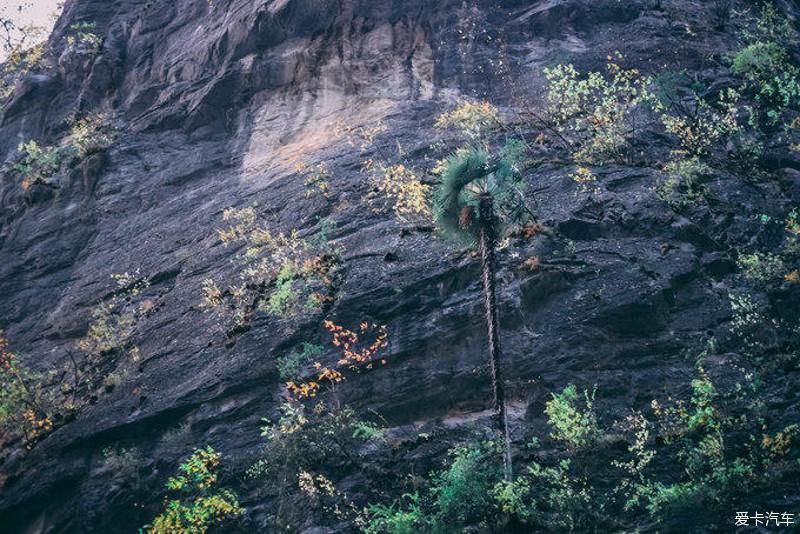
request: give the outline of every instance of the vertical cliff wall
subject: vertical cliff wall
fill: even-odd
[[[0,195],[0,325],[15,351],[38,370],[64,366],[86,333],[96,304],[115,298],[114,273],[138,273],[151,283],[143,293],[151,307],[139,317],[132,340],[140,354],[102,363],[121,380],[98,390],[80,412],[26,452],[7,456],[0,468],[0,532],[124,532],[142,526],[158,508],[164,478],[194,445],[209,443],[224,453],[232,473],[247,467],[259,454],[259,419],[274,416],[284,391],[274,359],[307,341],[324,342],[323,316],[352,327],[364,319],[387,325],[391,342],[384,367],[347,378],[332,397],[359,410],[375,409],[394,429],[425,429],[443,436],[439,445],[419,445],[403,462],[432,468],[467,419],[485,417],[490,402],[477,258],[440,240],[426,224],[402,224],[365,204],[370,186],[360,166],[380,149],[426,170],[433,166],[434,118],[462,98],[490,101],[508,116],[543,103],[544,67],[569,61],[582,70],[604,70],[607,57],[617,51],[645,74],[680,70],[719,89],[731,82],[723,57],[742,43],[735,22],[721,24],[709,1],[598,1],[170,0],[69,0],[49,42],[46,67],[21,79],[1,114],[0,161],[6,161]],[[610,163],[593,169],[603,188],[597,195],[580,195],[568,176],[575,168],[549,143],[533,144],[538,131],[524,130],[538,164],[525,171],[530,206],[547,230],[534,239],[513,238],[499,253],[498,295],[513,424],[519,441],[529,432],[548,433],[542,411],[550,393],[573,383],[597,388],[596,408],[610,420],[689,386],[696,355],[713,336],[722,347],[706,367],[727,378],[738,349],[730,329],[730,292],[745,286],[732,247],[772,243],[751,214],[762,213],[780,221],[798,203],[800,156],[783,145],[765,147],[766,179],[747,182],[720,170],[707,179],[718,203],[676,214],[653,193],[661,167]],[[204,279],[231,279],[236,247],[224,247],[217,235],[225,208],[252,206],[273,227],[314,236],[324,216],[337,221],[329,236],[343,252],[335,299],[322,313],[284,320],[260,313],[244,331],[227,336],[213,315],[199,309]],[[75,110],[107,113],[116,131],[112,146],[61,170],[44,185],[23,190],[11,167],[19,160],[17,144],[33,139],[57,145],[66,133],[65,118]],[[783,382],[769,385],[779,423],[798,422],[797,366],[786,367]],[[103,449],[136,448],[142,460],[134,483],[109,471]],[[327,165],[332,199],[308,198],[298,163]],[[753,293],[792,320],[796,315],[797,285],[785,283]],[[96,52],[70,46],[66,39],[78,22],[92,22],[103,43]],[[253,490],[239,489],[253,531],[263,527],[270,504]],[[664,132],[651,129],[641,148],[662,164],[669,147]],[[385,126],[364,149],[341,132],[349,128],[371,128]],[[542,260],[535,270],[523,263],[531,256]]]

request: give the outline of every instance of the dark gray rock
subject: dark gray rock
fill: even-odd
[[[203,278],[230,278],[232,252],[215,238],[223,208],[253,205],[277,225],[310,234],[327,208],[306,199],[294,162],[327,162],[338,210],[334,239],[345,249],[343,279],[331,316],[340,324],[353,325],[366,318],[388,324],[392,344],[386,367],[350,377],[336,395],[357,409],[376,409],[399,431],[414,424],[443,434],[468,414],[489,408],[478,259],[457,251],[431,233],[401,227],[387,214],[374,214],[362,203],[366,188],[359,164],[368,156],[333,134],[337,120],[354,125],[388,124],[377,143],[390,151],[398,144],[424,169],[435,115],[460,96],[486,98],[505,108],[536,103],[542,97],[542,67],[566,60],[581,68],[602,69],[606,56],[617,49],[645,73],[685,69],[706,72],[710,56],[732,50],[738,41],[733,29],[719,30],[706,2],[685,0],[654,2],[540,1],[220,0],[69,0],[50,40],[55,68],[28,77],[16,90],[0,121],[0,159],[12,161],[20,140],[58,138],[64,117],[73,109],[112,111],[123,126],[113,147],[78,164],[54,191],[40,188],[18,195],[12,172],[4,174],[0,194],[0,324],[15,349],[39,369],[61,365],[87,327],[92,307],[115,290],[110,274],[140,270],[154,282],[147,292],[156,309],[138,324],[135,339],[143,358],[122,382],[21,457],[10,457],[0,469],[8,475],[0,495],[0,532],[126,532],[143,525],[158,508],[163,480],[194,445],[212,444],[237,467],[246,467],[259,452],[259,418],[274,416],[283,389],[273,358],[306,341],[326,340],[319,316],[300,325],[259,316],[250,329],[229,341],[198,307]],[[534,210],[554,233],[512,245],[500,253],[499,306],[508,382],[516,384],[514,422],[547,432],[542,412],[549,393],[573,382],[589,388],[597,383],[599,412],[616,417],[689,383],[695,354],[711,334],[725,340],[730,312],[726,292],[742,284],[729,243],[750,244],[756,223],[745,214],[759,210],[779,216],[798,203],[798,166],[784,155],[775,158],[781,187],[717,175],[709,185],[721,208],[676,215],[651,192],[661,173],[650,168],[610,166],[597,171],[604,191],[595,197],[577,195],[568,175],[572,168],[554,163],[527,173]],[[66,31],[76,21],[93,21],[104,40],[99,55],[74,57],[63,48]],[[134,483],[104,470],[101,451],[108,446],[136,447],[144,460]],[[431,444],[421,444],[405,459],[430,470],[456,436]],[[254,532],[269,506],[245,493]],[[781,405],[787,421],[798,420],[797,393]],[[181,447],[162,438],[183,424],[189,431]],[[666,145],[655,134],[647,141],[653,154],[664,154]],[[530,256],[540,256],[542,267],[533,272],[521,265]],[[797,288],[767,298],[797,302]]]

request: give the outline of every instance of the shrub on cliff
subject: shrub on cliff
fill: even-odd
[[[696,376],[691,382],[688,398],[652,401],[649,415],[635,410],[614,424],[615,439],[597,441],[590,454],[583,454],[573,443],[588,444],[582,429],[596,426],[574,407],[578,397],[576,388],[570,387],[554,397],[561,406],[547,408],[550,423],[561,430],[552,437],[569,445],[566,449],[541,448],[537,442],[529,448],[534,458],[518,462],[514,480],[503,480],[491,446],[465,445],[452,450],[448,467],[427,479],[427,486],[417,483],[418,491],[387,505],[368,506],[363,532],[406,532],[411,525],[419,531],[448,532],[463,528],[500,529],[511,520],[520,528],[532,531],[586,532],[593,531],[627,531],[651,524],[668,531],[679,529],[688,517],[699,518],[692,524],[701,530],[731,518],[736,503],[768,487],[773,481],[788,480],[798,474],[798,454],[795,444],[800,434],[800,425],[769,424],[761,415],[755,389],[720,390],[703,367],[705,352],[698,359]],[[622,454],[616,447],[620,440],[627,442],[627,452]],[[665,471],[664,465],[681,467]]]
[[[54,427],[53,417],[54,413],[53,400],[42,386],[43,376],[33,371],[27,366],[9,349],[7,340],[0,331],[0,453],[0,458],[4,458],[10,451],[6,448],[21,440],[25,447],[30,448],[40,439],[47,435]]]
[[[149,534],[204,534],[210,527],[218,525],[243,514],[244,510],[239,504],[237,496],[229,489],[217,489],[218,473],[222,454],[209,447],[202,449],[197,449],[192,456],[179,466],[178,474],[167,481],[166,488],[178,496],[164,500],[164,510],[149,524],[143,527],[140,531]]]
[[[69,133],[60,146],[41,145],[35,139],[18,145],[18,150],[22,157],[21,161],[16,165],[15,169],[21,176],[21,185],[24,190],[34,184],[48,184],[51,177],[55,175],[71,162],[82,160],[92,153],[109,147],[113,143],[113,139],[108,118],[103,114],[89,114],[79,118],[77,115],[71,115],[66,122],[70,128]]]
[[[280,407],[280,417],[275,421],[263,419],[262,433],[265,443],[259,459],[246,471],[247,478],[259,484],[263,483],[267,492],[277,498],[279,504],[275,516],[269,521],[274,528],[282,530],[296,527],[306,515],[307,510],[288,505],[303,492],[316,498],[315,483],[328,480],[328,476],[348,466],[358,466],[363,459],[358,446],[369,441],[378,441],[383,434],[376,424],[359,419],[351,408],[337,408],[320,402],[310,407],[297,402],[285,402]],[[340,498],[341,494],[332,494],[325,498]],[[322,482],[327,487],[333,484]]]
[[[221,290],[216,280],[210,278],[203,281],[201,309],[215,313],[230,334],[246,328],[258,310],[278,317],[289,319],[317,311],[334,299],[337,272],[340,261],[340,252],[325,239],[304,239],[296,229],[289,232],[275,232],[259,221],[253,207],[240,209],[230,208],[224,211],[222,220],[228,223],[227,228],[217,230],[218,237],[225,247],[236,245],[245,246],[235,259],[237,284]],[[319,227],[323,233],[327,227],[322,221]]]
[[[492,130],[500,127],[502,123],[499,111],[495,106],[488,102],[479,102],[464,100],[453,110],[440,114],[435,121],[435,127],[441,129],[451,129],[472,141],[480,140]]]
[[[618,53],[609,57],[606,74],[594,71],[584,75],[578,72],[573,65],[559,65],[543,70],[548,83],[544,117],[556,127],[577,162],[588,164],[626,160],[626,150],[636,133],[635,123],[642,108],[654,98],[649,88],[651,82],[650,78],[643,76],[635,69],[623,69],[620,65],[623,57]]]
[[[299,381],[301,373],[305,367],[312,363],[315,358],[319,358],[323,352],[323,346],[305,342],[300,351],[294,351],[277,358],[277,366],[281,380],[285,382],[288,381]]]
[[[0,111],[2,111],[4,102],[12,93],[17,82],[22,79],[30,72],[38,70],[44,66],[45,42],[42,42],[46,35],[44,27],[32,24],[21,24],[19,14],[23,13],[31,8],[31,4],[27,2],[19,2],[12,6],[12,2],[4,2],[5,5],[0,6],[0,45],[4,58],[0,68]]]
[[[591,445],[600,435],[593,406],[595,391],[590,394],[584,389],[582,399],[578,396],[577,388],[571,383],[562,392],[552,394],[552,398],[546,403],[545,411],[550,423],[555,428],[552,438],[562,441],[572,448],[579,449]]]
[[[31,140],[26,143],[22,143],[18,146],[18,150],[22,156],[22,160],[15,167],[16,171],[22,175],[21,185],[25,190],[33,184],[44,183],[48,183],[48,179],[59,171],[62,164],[68,157],[65,151],[61,147],[45,146],[40,146],[36,140]]]
[[[362,166],[362,170],[370,176],[370,184],[372,188],[367,197],[368,202],[374,207],[375,211],[392,210],[396,219],[401,223],[414,222],[429,222],[431,217],[430,200],[429,201],[430,186],[422,182],[413,169],[407,167],[403,164],[387,165],[368,160]]]
[[[800,105],[800,70],[794,62],[788,46],[797,41],[797,33],[788,18],[784,16],[772,5],[765,4],[758,19],[754,22],[754,30],[744,33],[748,44],[733,57],[730,72],[745,79],[749,90],[755,95],[756,100],[766,115],[767,123],[771,125],[779,123],[784,117],[787,110],[797,110]]]

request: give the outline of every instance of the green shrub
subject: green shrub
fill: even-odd
[[[6,448],[21,440],[24,447],[30,448],[54,429],[54,421],[55,403],[43,386],[45,377],[41,374],[33,371],[8,349],[8,340],[0,333],[0,447],[0,460],[11,450]]]
[[[352,437],[367,442],[382,439],[384,435],[385,430],[374,423],[369,421],[356,421],[353,426],[353,432]]]
[[[497,521],[497,507],[495,501],[495,493],[500,484],[502,473],[500,458],[502,453],[495,443],[483,443],[453,448],[448,451],[449,460],[445,468],[430,475],[424,493],[405,494],[391,505],[368,505],[363,516],[358,520],[364,533],[388,533],[429,532],[444,533],[473,529],[487,529]]]
[[[86,335],[77,342],[77,347],[89,357],[95,360],[106,353],[127,351],[134,355],[137,350],[130,342],[135,330],[138,321],[152,311],[154,305],[151,300],[141,298],[141,294],[149,287],[149,280],[140,276],[139,270],[132,274],[126,273],[110,275],[117,285],[117,291],[108,301],[99,303],[92,311],[92,319],[89,324]]]
[[[102,43],[102,38],[95,33],[96,23],[92,22],[81,22],[70,25],[69,29],[70,35],[67,35],[66,39],[69,47],[79,47],[90,51],[94,53],[98,52]]]
[[[113,138],[109,131],[108,120],[105,114],[90,114],[80,119],[73,115],[67,119],[67,123],[70,127],[70,132],[66,141],[60,146],[42,146],[34,140],[19,144],[18,150],[22,156],[22,161],[16,165],[15,170],[22,176],[21,185],[25,189],[34,184],[47,184],[49,178],[58,173],[63,165],[75,159],[82,159],[93,152],[104,149],[112,144]]]
[[[746,277],[757,282],[766,283],[779,279],[786,273],[786,268],[782,259],[777,254],[756,252],[751,254],[744,254],[739,256],[737,263]]]
[[[331,200],[330,174],[327,167],[324,163],[319,163],[313,168],[308,166],[303,162],[297,162],[295,166],[296,171],[304,177],[305,198],[311,198],[320,195],[326,200]]]
[[[121,312],[114,303],[101,303],[92,311],[92,319],[87,334],[78,344],[79,348],[87,353],[97,355],[122,348],[132,334],[136,323],[136,319],[133,313],[129,311]]]
[[[530,480],[526,477],[517,477],[512,481],[502,481],[496,484],[493,490],[493,497],[503,513],[517,517],[524,520],[530,519],[533,513],[532,507],[528,501],[531,493],[531,485]]]
[[[178,475],[169,478],[166,487],[169,491],[180,493],[179,497],[165,500],[164,509],[151,523],[141,529],[148,534],[204,534],[212,526],[219,525],[244,513],[244,509],[239,505],[237,496],[229,489],[216,489],[221,454],[209,446],[204,449],[196,449],[193,455],[180,466]]]
[[[4,454],[20,445],[30,448],[58,425],[69,421],[84,407],[95,400],[100,388],[111,389],[120,384],[127,372],[123,366],[126,361],[118,361],[113,357],[125,353],[134,363],[140,357],[139,350],[130,341],[138,320],[153,308],[152,301],[136,298],[147,285],[147,280],[138,280],[136,276],[126,273],[112,276],[116,282],[118,293],[94,308],[86,335],[76,343],[79,353],[68,352],[64,362],[38,372],[32,370],[7,349],[7,342],[0,332],[0,448]],[[116,369],[108,373],[111,364],[117,365]]]
[[[759,18],[756,22],[754,32],[746,32],[745,37],[750,43],[735,54],[731,64],[731,72],[745,79],[748,87],[754,94],[760,106],[765,111],[768,124],[779,123],[787,109],[796,109],[800,103],[800,69],[793,63],[791,53],[787,45],[795,41],[797,36],[789,20],[783,16],[772,6],[765,4]]]
[[[294,262],[285,262],[277,276],[275,283],[275,289],[268,299],[261,301],[259,308],[275,316],[286,317],[297,307],[299,297],[298,293],[295,289],[295,282],[299,275],[299,270]]]
[[[697,525],[702,531],[730,514],[730,504],[761,489],[775,479],[789,480],[800,468],[794,439],[800,434],[799,425],[779,426],[773,429],[759,415],[760,401],[751,396],[757,389],[737,386],[728,391],[720,391],[702,366],[715,344],[711,343],[697,360],[697,375],[690,383],[689,396],[651,403],[652,415],[635,412],[614,424],[621,438],[628,440],[628,455],[621,458],[616,449],[609,451],[617,457],[611,464],[620,474],[610,474],[588,454],[576,454],[571,442],[586,443],[580,438],[562,439],[570,448],[557,454],[573,456],[553,461],[553,450],[542,451],[539,458],[529,460],[512,481],[503,481],[496,449],[492,446],[467,445],[453,449],[449,466],[429,478],[427,490],[400,499],[390,506],[369,506],[360,526],[366,532],[447,532],[499,530],[510,515],[527,531],[587,532],[604,531],[632,531],[645,527],[677,532],[685,517],[700,516]],[[575,407],[581,397],[572,384],[550,402],[550,411],[559,414],[556,419],[569,422],[561,428],[597,427],[594,423],[585,424],[582,410]],[[591,411],[591,397],[584,391],[584,400]],[[594,445],[608,447],[611,442],[597,440]],[[678,465],[677,469],[664,471],[664,465]],[[577,432],[578,437],[597,432]],[[564,431],[568,437],[577,433]]]
[[[281,380],[284,381],[298,380],[304,367],[311,363],[314,359],[322,355],[323,351],[323,347],[315,344],[304,342],[301,351],[294,351],[286,355],[277,357],[277,366]]]
[[[91,113],[79,118],[77,115],[70,116],[67,121],[70,128],[69,135],[69,144],[72,150],[76,152],[78,158],[82,159],[90,154],[107,148],[113,144],[114,137],[111,131],[110,120],[106,114],[100,113]]]
[[[789,444],[797,430],[791,425],[774,434],[766,434],[766,423],[756,415],[757,403],[739,388],[736,395],[723,395],[703,368],[704,352],[698,360],[696,377],[691,383],[690,401],[670,400],[665,406],[654,400],[651,405],[655,416],[658,435],[665,443],[664,454],[671,454],[682,468],[674,471],[679,477],[670,477],[668,482],[656,479],[647,469],[656,453],[650,438],[651,424],[640,415],[634,417],[635,440],[629,448],[633,458],[628,462],[615,462],[616,466],[624,469],[626,473],[616,490],[627,497],[625,510],[643,509],[661,523],[668,523],[678,516],[704,509],[708,513],[728,513],[733,497],[745,495],[766,484],[775,476],[782,476],[786,469],[792,469]],[[731,408],[737,404],[747,407],[745,412],[731,413]]]
[[[245,472],[248,479],[264,481],[269,491],[275,495],[278,501],[278,511],[271,521],[275,529],[284,530],[296,528],[307,517],[307,509],[292,505],[301,492],[312,493],[319,482],[324,482],[325,492],[329,497],[340,497],[322,471],[356,465],[362,460],[358,450],[362,444],[377,434],[377,427],[359,419],[353,410],[348,408],[330,408],[321,402],[310,408],[297,402],[286,402],[279,407],[281,415],[277,421],[263,420],[262,435],[267,442],[260,458]],[[298,486],[296,482],[302,475],[308,484]],[[364,427],[370,427],[370,434],[363,432]],[[310,471],[317,472],[316,476],[310,476]]]
[[[655,189],[656,194],[660,200],[666,203],[676,211],[684,209],[697,203],[703,196],[702,177],[712,170],[696,156],[694,157],[670,161],[664,168],[667,177],[658,183]]]
[[[766,115],[769,123],[774,125],[781,119],[785,110],[796,108],[800,101],[800,84],[798,80],[798,69],[789,62],[791,57],[787,49],[776,43],[767,43],[757,42],[746,47],[736,54],[733,60],[731,69],[733,73],[746,79],[750,88],[755,92],[757,100],[766,111]]]
[[[785,66],[789,56],[787,50],[774,42],[756,42],[739,51],[734,57],[731,66],[731,71],[736,75],[743,76],[752,81],[759,81],[771,78],[776,73],[780,72]]]
[[[654,96],[649,87],[651,80],[634,69],[624,70],[618,63],[624,58],[618,53],[613,57],[609,57],[606,74],[591,72],[584,76],[571,65],[559,65],[543,70],[548,83],[545,116],[572,146],[575,161],[586,164],[599,163],[610,160],[621,161],[625,159],[625,151],[635,129],[633,124],[642,105],[652,102]]]
[[[793,209],[788,213],[784,222],[786,235],[783,250],[783,254],[788,258],[793,259],[800,258],[800,215],[797,209]]]
[[[628,511],[638,506],[652,495],[652,489],[647,483],[646,470],[651,464],[656,455],[656,451],[650,447],[652,428],[652,424],[645,418],[641,412],[634,412],[623,420],[620,427],[632,433],[633,437],[628,447],[631,458],[627,461],[613,460],[612,465],[624,471],[625,475],[616,486],[615,491],[625,496],[624,510]]]
[[[241,245],[246,246],[236,257],[238,283],[224,290],[212,279],[203,280],[201,310],[215,313],[230,333],[239,331],[247,326],[257,310],[285,319],[292,319],[307,313],[316,311],[325,303],[333,299],[341,251],[327,242],[322,243],[318,236],[309,240],[302,238],[297,230],[274,233],[259,222],[254,208],[235,209],[231,208],[224,210],[223,220],[229,224],[227,228],[216,230],[224,246]],[[329,230],[330,224],[321,222],[320,233]]]
[[[573,475],[574,466],[570,459],[564,459],[549,468],[534,461],[529,464],[523,474],[516,476],[513,482],[503,481],[494,486],[493,495],[502,512],[515,517],[533,531],[585,532],[599,526],[598,518],[602,513],[604,506],[595,495],[589,480]]]
[[[402,497],[405,502],[389,506],[381,505],[372,505],[367,508],[366,517],[366,523],[362,531],[366,534],[414,534],[424,531],[429,525],[429,519],[424,514],[421,508],[419,494],[407,494]]]
[[[436,524],[443,525],[468,524],[476,522],[490,514],[492,504],[492,490],[500,476],[496,459],[500,456],[490,446],[482,447],[458,447],[448,452],[452,460],[448,468],[435,475],[430,492],[435,509],[434,520]]]
[[[565,442],[568,446],[578,449],[585,447],[593,443],[601,435],[593,409],[594,390],[591,395],[584,389],[583,399],[581,403],[576,387],[571,383],[560,393],[552,395],[552,399],[546,403],[545,411],[550,423],[556,429],[551,435],[554,439]]]
[[[272,478],[275,472],[281,473],[287,470],[295,473],[329,463],[333,464],[351,460],[351,449],[356,449],[358,444],[368,440],[378,433],[376,426],[371,426],[372,435],[367,436],[363,429],[368,424],[358,418],[351,408],[331,409],[320,402],[310,410],[298,402],[287,402],[280,405],[281,416],[276,423],[263,419],[262,433],[269,445],[265,450],[265,455],[248,470],[248,477],[253,478]]]
[[[46,42],[41,42],[33,45],[26,39],[12,39],[10,35],[4,44],[5,59],[0,66],[0,111],[2,111],[5,100],[10,97],[18,81],[22,79],[30,72],[42,69],[45,65]],[[29,27],[25,29],[27,36],[38,40],[46,36],[42,27]],[[10,22],[7,18],[3,22]]]
[[[680,144],[683,152],[693,157],[705,155],[719,141],[740,131],[739,116],[741,111],[739,107],[740,94],[734,89],[730,88],[719,92],[716,100],[713,104],[705,99],[696,96],[693,100],[693,109],[669,109],[660,104],[656,104],[656,110],[661,112],[661,121],[667,132],[675,136]]]
[[[18,146],[18,150],[23,156],[22,161],[16,165],[16,171],[22,175],[22,186],[25,190],[31,185],[39,183],[48,183],[48,179],[57,173],[67,156],[63,148],[58,147],[46,146],[42,147],[35,140],[31,140],[26,143],[22,143]]]
[[[565,459],[552,467],[546,467],[534,462],[528,467],[528,474],[531,480],[529,484],[534,488],[535,499],[531,505],[530,515],[534,517],[534,523],[546,528],[551,525],[560,531],[573,532],[584,532],[598,524],[597,517],[602,514],[602,507],[596,503],[590,481],[572,474],[573,465],[571,460]]]
[[[331,217],[322,217],[317,219],[318,229],[316,233],[308,239],[308,243],[311,248],[332,256],[337,257],[343,255],[343,250],[333,244],[331,235],[336,231],[338,226],[336,220]]]

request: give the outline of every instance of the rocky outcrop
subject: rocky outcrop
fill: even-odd
[[[708,79],[722,69],[708,57],[736,48],[737,34],[718,20],[708,1],[568,1],[198,0],[69,0],[50,40],[50,68],[24,79],[4,109],[0,126],[0,158],[13,163],[17,143],[30,139],[59,140],[66,115],[75,109],[110,112],[119,131],[112,146],[57,176],[52,194],[24,193],[8,172],[0,187],[0,325],[16,350],[40,369],[62,365],[87,328],[93,306],[114,294],[113,273],[138,271],[152,280],[145,294],[154,307],[136,326],[135,341],[142,359],[111,363],[126,378],[23,456],[9,458],[0,468],[7,476],[0,497],[0,532],[121,532],[134,530],[152,517],[164,477],[194,444],[213,444],[236,467],[246,467],[259,452],[259,418],[274,416],[283,391],[273,358],[307,340],[325,340],[319,316],[299,322],[259,315],[248,330],[229,339],[199,306],[203,279],[230,277],[233,250],[222,246],[216,234],[224,208],[252,206],[276,227],[314,234],[320,217],[333,214],[338,224],[331,237],[344,249],[342,280],[330,314],[339,324],[354,325],[365,318],[387,324],[392,342],[385,367],[349,378],[335,396],[358,409],[375,409],[393,426],[445,429],[490,403],[477,259],[441,241],[425,227],[402,225],[363,204],[369,188],[359,168],[375,149],[354,146],[338,133],[343,124],[359,128],[385,124],[375,143],[428,169],[434,117],[460,97],[485,98],[507,112],[541,102],[544,67],[563,60],[598,71],[616,49],[644,73],[686,69]],[[799,159],[783,150],[774,162],[775,182],[747,184],[720,174],[709,185],[730,208],[681,216],[668,209],[651,191],[659,171],[641,167],[607,166],[597,170],[603,193],[577,196],[566,167],[539,146],[542,164],[526,173],[532,207],[551,235],[517,240],[501,251],[498,290],[502,342],[514,404],[512,426],[544,429],[542,408],[550,393],[572,382],[596,387],[600,412],[617,415],[688,384],[695,352],[711,336],[729,339],[727,290],[741,283],[726,238],[746,243],[753,225],[739,205],[779,218],[797,204]],[[101,451],[106,447],[137,448],[143,460],[134,484],[108,471]],[[333,202],[307,199],[296,162],[329,167]],[[64,44],[71,24],[92,21],[103,41],[97,54],[71,49]],[[800,420],[795,393],[776,392],[786,422]],[[263,517],[262,503],[242,493],[254,529]],[[785,287],[764,298],[793,302],[798,290]],[[417,453],[429,463],[447,447]],[[522,265],[532,255],[543,261],[535,271]],[[659,150],[660,139],[655,132],[649,149]]]

